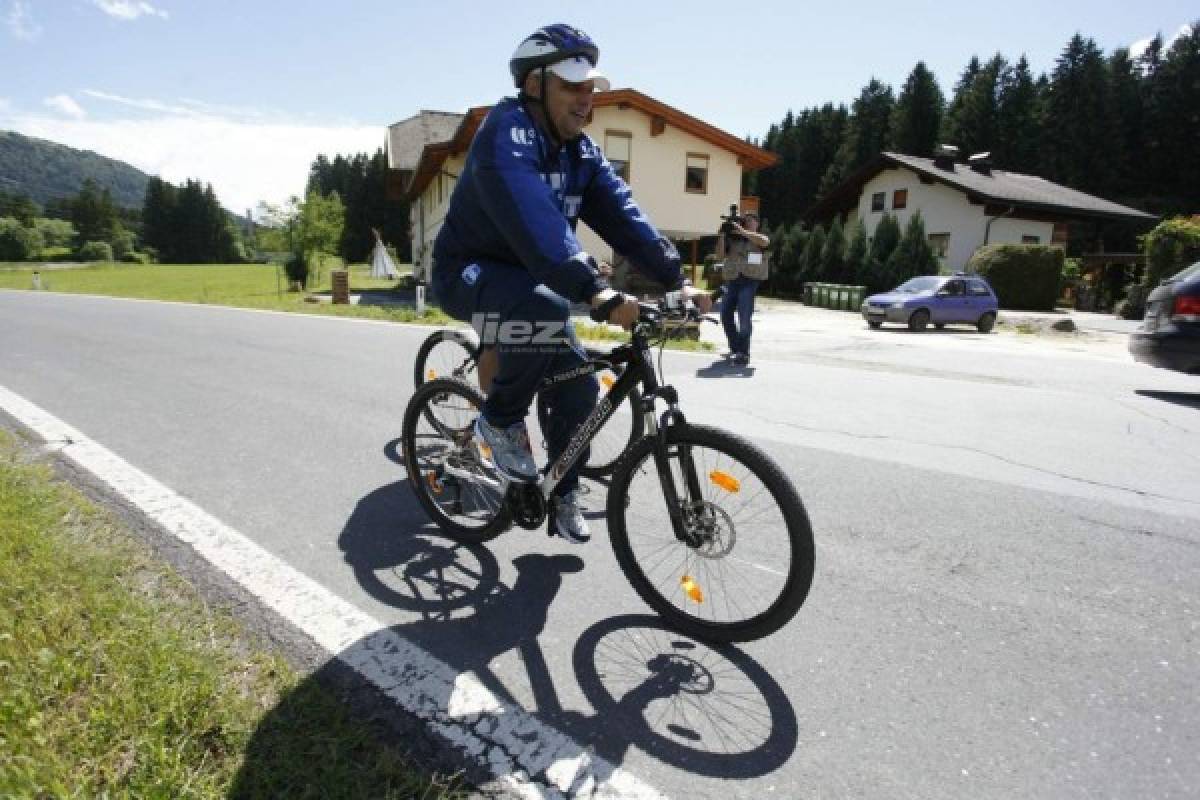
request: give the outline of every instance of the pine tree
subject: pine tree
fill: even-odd
[[[1200,128],[1200,19],[1192,25],[1190,33],[1181,34],[1153,67],[1146,75],[1145,139],[1156,190],[1160,197],[1153,202],[1157,213],[1195,213],[1200,204],[1200,148],[1196,147],[1197,132]]]
[[[1057,61],[1051,79],[1046,105],[1044,163],[1046,178],[1100,196],[1111,195],[1114,174],[1113,167],[1118,147],[1106,61],[1094,41],[1075,34]]]
[[[895,102],[893,92],[890,86],[872,78],[852,105],[851,115],[845,136],[832,163],[821,180],[818,196],[823,196],[836,187],[856,170],[874,158],[885,149],[889,138],[889,127]]]
[[[932,155],[936,146],[944,108],[944,97],[933,75],[923,62],[918,62],[908,77],[898,97],[890,119],[889,148],[901,153],[925,157]]]
[[[110,243],[120,230],[116,209],[108,188],[101,189],[91,178],[85,180],[79,192],[71,202],[71,221],[77,232],[77,247],[92,241]]]
[[[938,261],[926,237],[923,220],[919,211],[911,216],[900,241],[886,263],[886,271],[891,284],[898,285],[917,275],[938,274]]]
[[[142,214],[143,227],[142,234],[143,245],[154,249],[162,263],[174,262],[176,245],[175,234],[175,224],[177,201],[177,191],[175,186],[156,177],[151,177],[147,184]]]
[[[885,212],[875,228],[871,240],[864,283],[868,286],[868,291],[873,293],[889,289],[896,285],[889,282],[890,278],[886,268],[888,261],[900,241],[901,233],[896,217]]]
[[[856,222],[850,235],[845,260],[849,283],[856,284],[865,284],[868,259],[868,242],[864,225]]]
[[[1040,130],[1038,89],[1029,68],[1027,58],[1023,54],[1015,66],[1004,68],[999,79],[996,120],[997,135],[993,147],[993,160],[996,166],[1011,171],[1036,174],[1039,168]]]
[[[821,252],[818,281],[841,283],[845,281],[845,245],[844,226],[840,216],[835,216],[825,237],[825,241]]]
[[[819,223],[809,233],[806,240],[801,261],[801,268],[799,272],[799,282],[820,281],[821,260],[825,244],[825,230]]]
[[[990,60],[980,67],[978,60],[974,57],[956,91],[956,95],[943,127],[946,142],[957,145],[964,156],[980,152],[991,152],[998,141],[998,101],[1000,77],[1008,63],[999,53]]]
[[[959,129],[959,121],[964,112],[969,94],[982,67],[977,56],[972,56],[954,88],[950,102],[943,116],[939,138],[942,143],[957,144],[962,141]]]

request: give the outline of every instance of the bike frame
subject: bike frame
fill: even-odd
[[[631,343],[617,347],[606,358],[590,359],[583,365],[545,378],[540,386],[544,389],[568,380],[592,374],[600,369],[627,365],[611,388],[599,399],[595,408],[575,433],[558,459],[547,468],[537,486],[544,499],[548,500],[569,469],[578,461],[583,451],[637,385],[642,387],[639,413],[644,415],[646,436],[656,439],[654,456],[674,532],[681,539],[689,539],[668,459],[668,450],[663,428],[686,421],[678,406],[678,394],[672,386],[661,385],[654,369],[649,339],[642,322],[634,328]],[[689,495],[695,499],[702,495],[689,448],[682,448],[680,454]],[[655,414],[655,400],[661,397],[668,405],[660,426]]]
[[[686,419],[678,407],[678,394],[672,386],[660,384],[653,363],[648,321],[644,318],[633,329],[631,343],[619,346],[604,357],[588,358],[583,364],[543,378],[539,391],[564,382],[625,365],[614,385],[599,398],[595,407],[571,438],[560,457],[545,468],[539,481],[530,485],[540,496],[542,510],[547,508],[553,492],[590,443],[637,385],[642,387],[639,413],[643,414],[645,436],[655,439],[654,458],[675,536],[682,541],[695,545],[695,535],[689,532],[669,462],[669,451],[664,429],[669,426],[686,424]],[[689,447],[680,446],[678,452],[688,497],[696,499],[702,498],[702,490]],[[484,484],[502,493],[507,492],[508,484],[477,476],[466,470],[447,468],[447,472],[462,479]],[[655,401],[661,397],[669,408],[663,413],[661,424],[656,416]]]

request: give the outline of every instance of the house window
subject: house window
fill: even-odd
[[[938,258],[945,259],[948,254],[950,235],[949,233],[930,233],[927,238],[930,246],[934,253]]]
[[[1029,245],[1035,245],[1040,244],[1040,237],[1035,235],[1022,235],[1022,244]]]
[[[686,159],[685,188],[688,193],[707,193],[707,186],[709,159],[707,155],[688,153]]]
[[[897,210],[906,208],[907,200],[907,189],[896,189],[893,194],[893,209]]]
[[[886,192],[877,192],[872,195],[872,203],[871,208],[872,212],[879,212],[885,210],[885,204]]]
[[[604,153],[614,170],[627,184],[630,180],[631,134],[627,132],[615,131],[605,131],[605,138]]]

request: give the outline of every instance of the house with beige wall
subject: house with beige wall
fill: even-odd
[[[619,89],[596,94],[592,116],[584,129],[631,187],[636,202],[664,235],[681,244],[684,262],[695,263],[695,244],[703,237],[712,236],[732,203],[746,209],[757,209],[757,198],[741,196],[742,174],[773,165],[778,157],[709,124],[632,89]],[[409,199],[414,271],[427,280],[433,242],[444,218],[452,190],[463,167],[468,147],[491,107],[475,107],[463,114],[425,111],[389,127],[385,143],[389,164],[389,191]],[[583,247],[597,258],[614,264],[621,275],[624,267],[619,256],[581,221],[577,232]]]
[[[962,270],[976,250],[984,244],[1020,244],[1067,245],[1067,222],[1085,220],[1097,221],[1144,222],[1156,219],[1151,215],[1035,176],[993,169],[987,154],[976,155],[961,164],[952,148],[931,159],[885,151],[841,184],[804,214],[812,222],[826,222],[839,215],[859,221],[870,238],[885,212],[895,215],[902,229],[914,213],[920,212],[929,242],[938,255],[944,272]]]

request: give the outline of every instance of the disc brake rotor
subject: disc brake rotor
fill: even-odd
[[[698,540],[694,552],[701,557],[708,559],[717,559],[725,557],[734,547],[736,540],[736,531],[731,516],[719,506],[707,501],[703,501],[692,506],[688,514],[688,522],[689,532]]]

